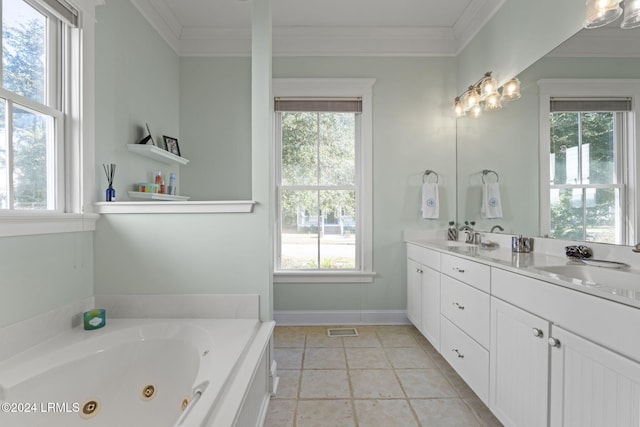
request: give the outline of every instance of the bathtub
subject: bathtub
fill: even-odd
[[[273,328],[273,322],[263,323],[254,319],[108,319],[105,328],[85,332],[80,326],[0,363],[0,426],[14,427],[63,426],[101,426],[108,427],[121,426],[188,427],[231,426],[236,424],[252,382],[247,380],[247,371],[258,372],[257,363],[268,366],[268,344]]]

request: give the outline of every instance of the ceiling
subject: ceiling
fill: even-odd
[[[272,0],[273,52],[275,56],[321,55],[380,56],[455,56],[507,0]],[[251,40],[251,2],[240,0],[130,0],[178,54],[184,56],[250,56]]]

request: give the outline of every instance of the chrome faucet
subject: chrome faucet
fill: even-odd
[[[502,232],[503,230],[504,232],[504,228],[499,225],[495,225],[491,228],[490,232],[492,233],[497,229]]]
[[[478,245],[481,244],[482,237],[480,233],[478,232],[474,232],[471,230],[465,230],[466,236],[465,243]]]
[[[640,253],[640,242],[638,242],[632,250],[632,251],[636,253]]]

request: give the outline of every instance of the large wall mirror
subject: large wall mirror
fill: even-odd
[[[614,121],[605,122],[613,116],[581,114],[554,114],[558,123],[563,123],[565,133],[555,137],[577,142],[556,143],[555,163],[550,153],[540,161],[540,142],[543,138],[540,128],[541,80],[556,79],[640,79],[640,29],[620,30],[618,25],[581,31],[519,74],[522,97],[507,104],[499,111],[485,113],[479,118],[464,117],[457,120],[457,222],[476,221],[476,229],[489,231],[494,225],[500,225],[508,233],[536,236],[547,234],[545,214],[556,217],[551,221],[564,221],[567,231],[555,236],[562,239],[595,241],[633,245],[637,241],[629,241],[629,235],[638,241],[640,234],[635,228],[640,221],[637,208],[640,196],[638,189],[640,174],[628,169],[618,156],[623,154],[640,168],[639,146],[631,125],[622,131]],[[486,183],[498,181],[503,211],[501,218],[485,219],[481,213],[483,179]],[[611,176],[611,163],[618,165],[627,184],[620,195],[610,188],[604,190],[606,179],[599,175]],[[541,195],[541,174],[553,182],[567,184],[567,188],[555,189],[555,196],[550,196],[551,209]],[[626,147],[606,153],[612,135],[623,132],[631,136]],[[620,220],[625,234],[620,240],[612,239],[607,227],[620,226]],[[583,219],[582,213],[599,208],[599,217],[591,223]],[[618,207],[631,216],[622,220],[610,219]],[[592,190],[579,187],[581,177],[597,185]],[[637,108],[640,99],[632,99],[631,108]],[[637,113],[628,113],[632,123]],[[559,210],[553,207],[563,204],[565,210]],[[496,173],[483,174],[487,169]],[[612,202],[608,205],[602,201],[608,199]]]

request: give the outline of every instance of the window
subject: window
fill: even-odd
[[[276,241],[276,275],[278,281],[287,281],[286,277],[296,281],[318,280],[318,276],[331,277],[341,281],[369,281],[372,274],[371,259],[371,80],[332,80],[276,79],[274,83],[276,128],[277,163],[276,174],[278,231]]]
[[[63,63],[67,25],[47,6],[52,0],[42,2],[18,0],[1,0],[2,10],[2,88],[0,92],[0,211],[64,211],[64,158]]]
[[[635,140],[633,130],[632,97],[618,94],[594,96],[587,91],[585,95],[578,97],[578,90],[574,96],[545,96],[546,110],[541,116],[545,123],[546,132],[542,138],[546,159],[541,156],[541,162],[546,162],[545,182],[541,182],[544,200],[548,210],[541,216],[544,220],[542,225],[544,233],[556,238],[619,244],[627,244],[632,241],[636,222],[634,192],[629,190],[635,187],[633,179],[635,175]],[[603,88],[606,92],[606,83]]]

